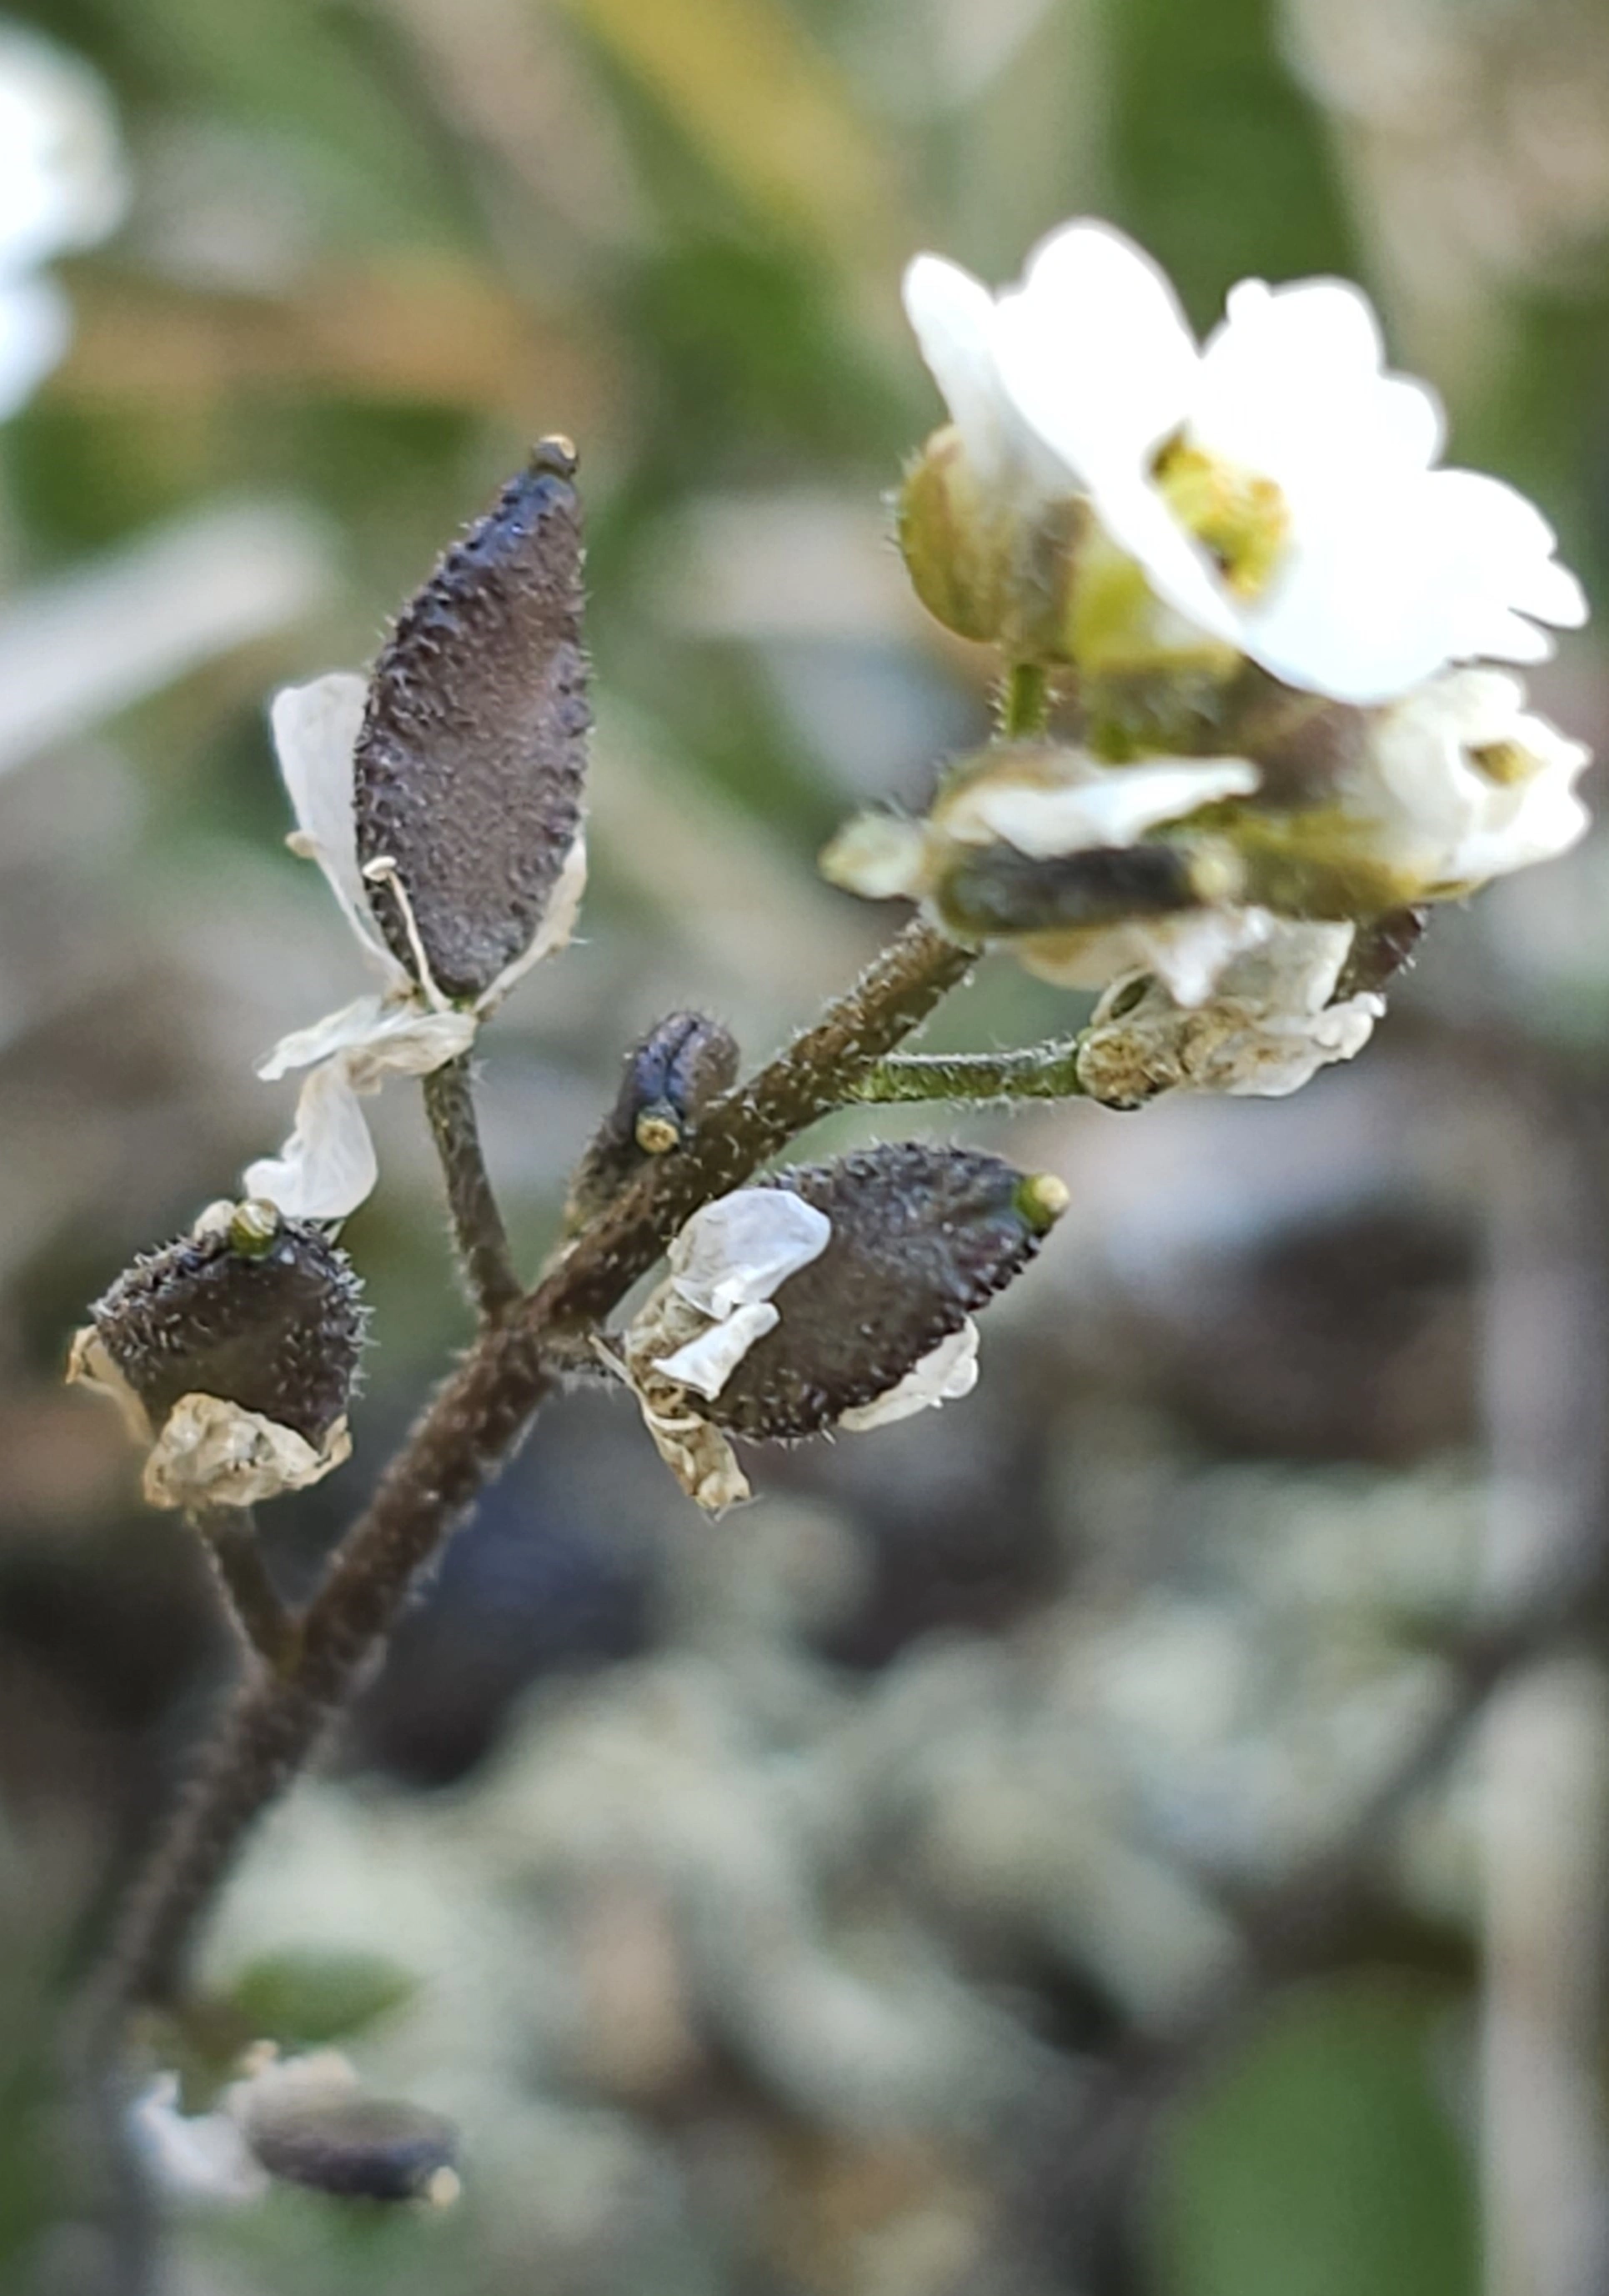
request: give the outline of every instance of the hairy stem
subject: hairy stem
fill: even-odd
[[[1006,740],[1024,740],[1043,733],[1047,729],[1052,696],[1045,667],[1036,661],[1019,661],[1007,670],[997,697],[997,712],[998,733]]]
[[[188,1517],[212,1565],[232,1621],[243,1642],[272,1669],[282,1670],[292,1661],[298,1641],[298,1625],[273,1584],[261,1554],[253,1511],[246,1507],[195,1509]]]
[[[582,1234],[561,1245],[538,1286],[482,1336],[428,1407],[336,1554],[303,1619],[299,1646],[288,1669],[245,1684],[128,1900],[90,2011],[101,2038],[110,2042],[129,2005],[175,1995],[193,1936],[258,1816],[292,1782],[379,1653],[399,1611],[488,1478],[506,1460],[554,1381],[545,1346],[604,1316],[661,1254],[668,1240],[697,1207],[738,1185],[797,1133],[844,1103],[856,1078],[906,1037],[965,975],[973,957],[924,925],[909,925],[851,988],[761,1070],[710,1105],[687,1152],[658,1159]]]
[[[878,1062],[856,1081],[849,1096],[856,1102],[882,1103],[924,1102],[1059,1099],[1084,1094],[1076,1067],[1082,1039],[1077,1037],[997,1054],[896,1055]]]
[[[508,1313],[523,1292],[513,1266],[505,1228],[486,1167],[480,1144],[467,1054],[423,1078],[423,1100],[444,1176],[453,1227],[468,1287],[484,1323],[494,1323]]]

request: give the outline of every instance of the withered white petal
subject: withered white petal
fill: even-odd
[[[587,882],[587,853],[584,831],[578,833],[567,855],[539,927],[530,945],[500,973],[477,1002],[477,1009],[482,1015],[490,1013],[525,973],[544,958],[566,947],[572,937]]]
[[[304,1081],[299,1099],[293,1132],[277,1158],[259,1160],[242,1176],[246,1194],[273,1201],[288,1218],[341,1219],[357,1209],[373,1190],[378,1175],[377,1160],[368,1127],[349,1075],[346,1055],[341,1055],[315,1068]]]
[[[273,699],[270,716],[280,768],[298,824],[289,841],[295,851],[317,864],[367,954],[399,993],[411,988],[410,976],[388,948],[370,908],[357,857],[353,757],[366,704],[367,681],[354,672],[332,672],[304,685],[283,688]]]
[[[661,1377],[702,1394],[706,1399],[714,1400],[754,1343],[776,1327],[781,1319],[778,1308],[768,1300],[735,1308],[729,1314],[668,1356],[656,1361],[653,1367]]]
[[[1227,965],[1266,939],[1276,922],[1270,913],[1258,906],[1194,909],[1076,933],[1035,936],[1014,945],[1024,967],[1038,977],[1063,987],[1103,988],[1115,979],[1145,972],[1157,977],[1179,1005],[1196,1006],[1211,996]]]
[[[957,1332],[947,1337],[893,1387],[869,1404],[849,1409],[841,1414],[838,1426],[855,1431],[866,1431],[963,1398],[973,1390],[979,1375],[978,1353],[980,1335],[977,1324],[970,1316]]]
[[[673,1290],[683,1300],[715,1319],[727,1317],[736,1308],[768,1300],[783,1281],[821,1255],[833,1233],[828,1217],[787,1189],[744,1188],[721,1197],[693,1215],[672,1242],[668,1257]]]
[[[1256,767],[1243,758],[1169,760],[1109,767],[1089,761],[1087,778],[1054,785],[1003,772],[981,775],[942,813],[945,833],[963,842],[1006,841],[1030,858],[1046,859],[1088,849],[1129,847],[1153,829],[1220,800],[1253,792],[1261,778]]]
[[[164,1509],[251,1505],[316,1482],[349,1457],[352,1444],[344,1417],[335,1423],[317,1449],[298,1432],[223,1398],[196,1392],[178,1398],[163,1426],[144,1469],[143,1493],[149,1505]]]
[[[173,2199],[237,2203],[259,2198],[269,2186],[267,2173],[256,2162],[234,2119],[222,2111],[186,2114],[179,2109],[180,2085],[176,2073],[157,2074],[128,2108],[127,2126],[130,2140],[158,2190]]]
[[[369,996],[281,1040],[256,1070],[264,1081],[275,1081],[293,1071],[341,1055],[346,1059],[349,1078],[357,1091],[374,1091],[387,1074],[426,1075],[470,1049],[478,1027],[474,1015],[452,1008],[435,1010]]]

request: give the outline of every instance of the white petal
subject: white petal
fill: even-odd
[[[681,1299],[714,1318],[725,1318],[735,1308],[768,1300],[786,1278],[817,1258],[829,1242],[833,1227],[826,1215],[785,1189],[745,1188],[721,1197],[693,1215],[673,1241],[668,1256],[673,1287]]]
[[[999,838],[1030,858],[1048,858],[1092,849],[1128,848],[1155,826],[1186,817],[1209,803],[1255,791],[1260,779],[1257,767],[1241,758],[1142,764],[1109,769],[1091,766],[1089,779],[1056,786],[1037,785],[1028,779],[981,776],[942,814],[945,833],[966,843]]]
[[[355,673],[333,672],[303,685],[283,688],[274,697],[270,715],[280,768],[299,826],[290,840],[294,850],[316,862],[365,950],[398,988],[409,986],[409,975],[387,947],[369,907],[357,856],[354,792],[354,752],[366,703],[367,682]]]
[[[976,1324],[968,1317],[959,1331],[948,1336],[913,1367],[897,1385],[869,1404],[843,1412],[837,1424],[855,1432],[891,1423],[969,1394],[977,1383],[979,1332]]]
[[[754,1343],[778,1324],[781,1312],[768,1300],[736,1308],[727,1317],[654,1365],[660,1375],[714,1400]]]
[[[377,1161],[368,1128],[342,1055],[312,1070],[300,1090],[293,1133],[277,1158],[260,1160],[242,1176],[245,1193],[274,1201],[287,1217],[314,1219],[343,1218],[368,1197],[378,1177]]]
[[[7,24],[0,31],[0,268],[13,275],[69,248],[90,244],[113,229],[126,208],[128,192],[111,105],[99,76],[81,59],[18,26]]]
[[[587,882],[587,853],[584,832],[578,832],[557,878],[538,931],[525,951],[508,964],[477,1001],[477,1010],[483,1015],[492,1012],[522,975],[546,956],[567,947],[572,936]]]
[[[999,298],[993,337],[999,376],[1021,416],[1088,483],[1116,464],[1138,469],[1187,414],[1199,360],[1194,341],[1167,277],[1133,242],[1102,223],[1083,220],[1064,226],[1043,242],[1030,258],[1021,288]]]
[[[27,277],[0,283],[0,421],[17,412],[62,356],[71,334],[71,309],[64,291],[51,279]]]
[[[985,484],[999,483],[1010,463],[1010,414],[996,371],[993,348],[994,299],[983,284],[959,266],[932,254],[923,254],[908,264],[903,281],[903,302],[925,362],[940,389],[979,476]]]
[[[1078,934],[1038,936],[1014,945],[1026,970],[1058,986],[1103,988],[1119,978],[1142,972],[1154,975],[1179,1005],[1194,1006],[1210,996],[1227,964],[1267,938],[1277,922],[1268,910],[1251,908],[1202,908]]]
[[[1426,470],[1441,447],[1443,426],[1440,405],[1427,387],[1382,373],[1383,346],[1372,305],[1359,289],[1341,280],[1315,278],[1272,290],[1260,281],[1245,281],[1229,292],[1226,317],[1206,344],[1188,425],[1191,441],[1279,483],[1339,461],[1384,475]]]
[[[256,1072],[264,1081],[275,1081],[292,1071],[341,1056],[354,1090],[374,1092],[388,1073],[425,1076],[469,1050],[477,1031],[476,1015],[452,1008],[434,1012],[416,1004],[369,996],[281,1040],[258,1066]]]
[[[173,2199],[240,2202],[257,2198],[268,2188],[269,2177],[250,2153],[238,2126],[225,2113],[214,2112],[186,2115],[179,2110],[179,2081],[174,2073],[164,2073],[156,2077],[128,2107],[127,2125],[129,2137],[145,2169],[160,2192]]]

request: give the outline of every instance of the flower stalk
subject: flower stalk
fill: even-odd
[[[442,1169],[453,1230],[466,1285],[484,1324],[498,1322],[521,1297],[522,1287],[513,1266],[506,1229],[483,1157],[467,1055],[463,1055],[423,1078],[424,1105]]]

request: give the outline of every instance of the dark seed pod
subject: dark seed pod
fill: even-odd
[[[372,2098],[355,2091],[340,2090],[323,2097],[293,2096],[246,2112],[242,2128],[250,2152],[269,2175],[341,2198],[390,2202],[451,2196],[457,2189],[454,2168],[458,2151],[457,2131],[445,2118],[408,2103]]]
[[[701,1111],[735,1080],[740,1058],[736,1041],[723,1023],[694,1012],[677,1012],[656,1022],[627,1055],[620,1088],[614,1105],[586,1152],[575,1177],[568,1216],[572,1226],[608,1201],[649,1160],[683,1148]]]
[[[1429,917],[1424,907],[1407,907],[1358,924],[1344,966],[1338,980],[1333,1001],[1341,1002],[1359,992],[1381,990],[1395,975],[1413,964]]]
[[[699,1405],[702,1414],[734,1433],[759,1439],[807,1437],[885,1394],[1025,1267],[1066,1203],[1065,1190],[1054,1178],[1025,1175],[1003,1160],[978,1152],[905,1142],[873,1147],[822,1164],[784,1170],[756,1185],[789,1190],[830,1218],[832,1238],[817,1259],[784,1281],[773,1295],[781,1322],[751,1346],[713,1402]]]
[[[400,619],[374,671],[355,759],[355,800],[359,864],[392,863],[436,984],[450,998],[479,996],[532,944],[579,829],[590,716],[582,639],[581,513],[569,442],[546,440],[487,514],[448,552]],[[370,904],[390,949],[412,974],[419,969],[404,909],[390,883],[371,879]]]
[[[1166,914],[1194,906],[1202,898],[1194,857],[1183,849],[1162,844],[1085,850],[1049,859],[1032,859],[1004,843],[969,850],[961,848],[936,891],[936,906],[946,927],[970,938],[1101,926],[1139,916]]]
[[[235,1208],[227,1224],[206,1228],[136,1262],[90,1310],[92,1332],[158,1431],[181,1397],[197,1393],[218,1398],[287,1427],[316,1448],[347,1410],[359,1364],[365,1325],[359,1283],[346,1256],[314,1225],[285,1219],[270,1204],[250,1202]]]

